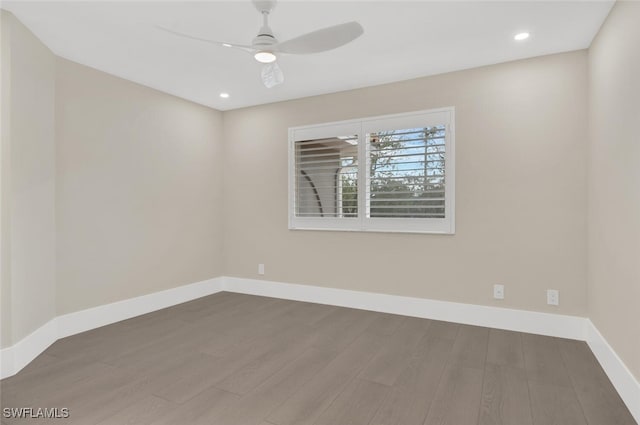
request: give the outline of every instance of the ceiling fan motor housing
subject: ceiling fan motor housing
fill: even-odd
[[[261,29],[261,33],[254,38],[252,42],[252,46],[257,49],[266,49],[274,45],[278,42],[276,38],[270,33],[263,33]]]
[[[263,22],[257,36],[253,39],[252,44],[254,48],[261,49],[267,48],[278,43],[268,23],[269,14],[275,6],[275,0],[254,0],[254,5],[260,12],[262,16]]]

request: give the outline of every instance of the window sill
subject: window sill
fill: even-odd
[[[364,229],[342,228],[332,228],[296,227],[289,227],[289,230],[298,231],[328,232],[346,232],[369,233],[387,233],[410,234],[422,234],[454,236],[456,231],[421,230],[408,229],[404,230],[396,229]]]

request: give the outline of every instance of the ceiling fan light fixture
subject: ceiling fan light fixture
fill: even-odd
[[[266,64],[274,62],[276,59],[276,55],[273,53],[269,51],[259,51],[255,53],[254,57],[258,62]]]

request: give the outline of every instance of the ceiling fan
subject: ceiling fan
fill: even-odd
[[[218,46],[239,49],[253,54],[255,60],[263,64],[261,75],[264,84],[268,89],[284,82],[283,72],[277,64],[277,59],[280,54],[309,54],[323,52],[340,47],[358,38],[364,31],[361,25],[354,21],[321,29],[281,42],[275,37],[269,25],[268,20],[269,15],[273,10],[276,4],[276,0],[253,0],[253,4],[262,15],[263,23],[257,35],[252,41],[251,45],[245,45],[216,41],[179,32],[163,27],[159,28],[172,34],[213,44]]]

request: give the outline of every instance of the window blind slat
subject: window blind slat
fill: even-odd
[[[385,196],[396,196],[400,195],[409,194],[418,197],[423,194],[435,194],[442,195],[445,193],[444,190],[432,191],[423,191],[417,190],[414,192],[408,191],[376,192],[371,191],[371,199],[386,199]]]
[[[424,183],[426,185],[437,184],[441,184],[440,182],[436,183],[431,182],[426,180],[433,179],[438,179],[442,182],[444,178],[444,172],[441,174],[430,174],[426,176],[422,175],[407,175],[403,176],[383,177],[376,177],[369,179],[373,182],[377,184],[381,184],[375,182],[383,182],[388,181],[403,180],[412,179],[412,182],[406,184],[416,185],[420,185]],[[421,184],[419,180],[416,182],[415,178],[425,179]],[[374,190],[370,188],[370,192]]]
[[[386,155],[385,154],[384,159],[389,159],[389,160],[397,158],[418,157],[424,157],[426,152],[422,151],[422,152],[410,153],[394,155]],[[446,153],[443,151],[441,152],[427,152],[426,155],[428,156],[443,155]],[[444,161],[444,159],[441,160]]]
[[[300,171],[301,170],[307,172],[307,174],[314,172],[328,174],[333,174],[340,173],[340,169],[345,168],[338,164],[331,165],[315,164],[314,162],[313,166],[301,165],[295,168]]]
[[[424,129],[420,128],[422,129],[414,129],[385,131],[381,131],[373,134],[380,136],[380,135],[387,136],[408,136],[414,134],[422,134],[424,133]]]
[[[357,140],[357,136],[355,135],[353,136],[342,136],[331,138],[308,140],[298,141],[294,143],[296,143],[296,147],[300,147],[317,144],[342,144],[355,145],[355,140]]]
[[[371,151],[374,152],[386,152],[399,150],[412,149],[424,149],[425,145],[425,144],[420,144],[416,146],[404,146],[400,147],[382,148],[372,148]],[[446,146],[445,142],[440,144],[426,144],[426,148],[442,148],[443,152]]]
[[[392,198],[370,199],[371,204],[376,203],[399,202],[411,202],[415,203],[443,201],[444,202],[445,198],[422,198],[413,197],[409,198]]]
[[[312,161],[316,158],[336,157],[339,153],[335,152],[318,154],[310,153],[301,153],[299,152],[295,154],[297,159],[296,163],[303,160],[308,161]],[[347,155],[343,154],[341,157],[342,160],[356,160],[358,156],[354,154],[350,155]]]
[[[404,140],[400,139],[390,139],[382,141],[378,139],[372,140],[370,142],[371,147],[370,148],[371,151],[394,150],[405,148],[412,148],[428,146],[432,146],[436,147],[441,145],[445,145],[445,137],[439,137],[437,138],[420,138]],[[438,143],[434,143],[435,140],[439,141]]]
[[[444,213],[439,214],[431,213],[378,213],[376,214],[370,214],[370,217],[375,218],[443,218],[445,217]]]

